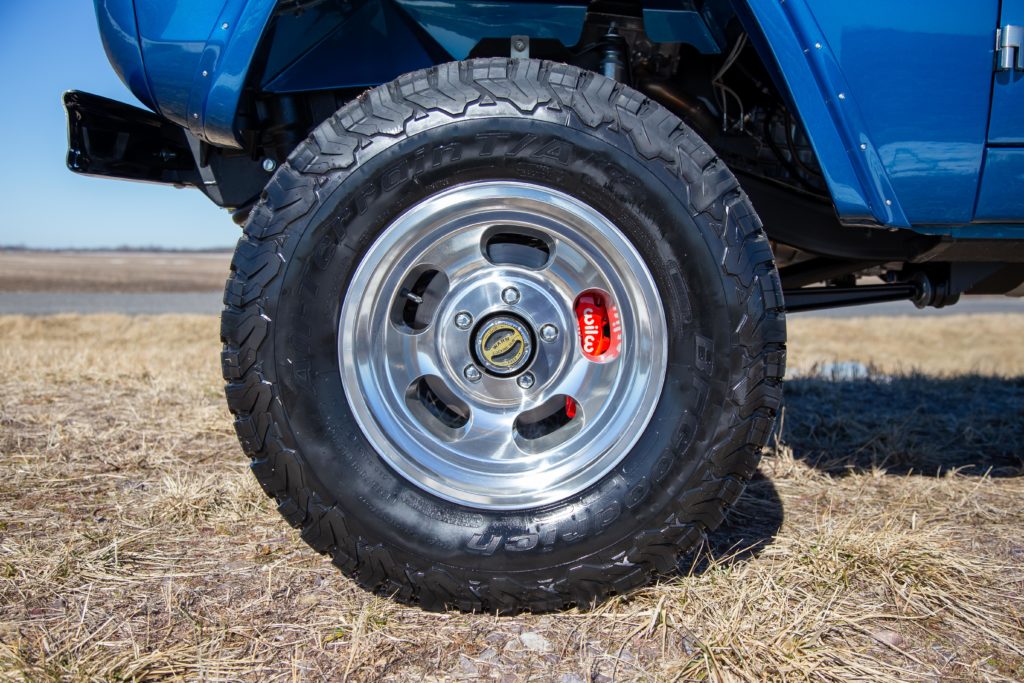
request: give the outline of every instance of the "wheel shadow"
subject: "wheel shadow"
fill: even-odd
[[[881,469],[895,475],[941,476],[951,471],[974,476],[1011,477],[1024,475],[1024,378],[1002,378],[974,375],[939,378],[916,375],[894,376],[876,375],[855,379],[799,378],[785,382],[785,407],[777,430],[780,441],[793,449],[794,457],[833,475]]]
[[[704,573],[711,565],[743,562],[754,558],[773,542],[784,521],[784,511],[781,499],[773,482],[758,470],[737,502],[730,508],[724,521],[718,529],[708,534],[699,547],[682,557],[677,569],[684,575]]]

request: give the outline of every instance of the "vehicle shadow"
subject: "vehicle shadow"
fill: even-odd
[[[785,401],[776,436],[780,445],[792,448],[794,457],[837,477],[880,468],[893,475],[941,476],[952,471],[975,476],[1009,477],[1024,476],[1024,379],[969,375],[941,378],[913,375],[894,376],[874,375],[857,379],[801,378],[786,381]],[[698,574],[715,564],[751,560],[772,543],[784,520],[783,505],[772,481],[758,471],[720,528],[709,534],[700,547],[682,556],[678,568],[679,575]]]
[[[939,378],[916,375],[889,376],[875,375],[853,379],[799,378],[785,382],[785,406],[777,429],[779,441],[793,449],[794,457],[833,475],[882,469],[891,474],[940,476],[953,470],[974,476],[1011,477],[1024,475],[1024,378],[1002,378],[974,375]]]

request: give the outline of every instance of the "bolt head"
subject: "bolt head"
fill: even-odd
[[[521,389],[530,389],[534,385],[535,379],[532,373],[527,372],[517,378],[517,383]]]
[[[454,318],[454,323],[457,328],[461,330],[468,329],[472,323],[473,320],[472,316],[467,312],[463,311],[456,314]]]
[[[521,51],[525,49],[525,45],[524,41],[520,40],[516,40],[514,43],[514,49],[517,51]]]
[[[520,299],[520,293],[515,287],[509,287],[502,290],[501,297],[503,302],[510,305],[518,303]]]
[[[273,159],[265,158],[262,162],[262,167],[264,171],[269,172],[273,172],[276,167],[276,163]]]
[[[548,342],[552,342],[556,340],[558,335],[558,330],[553,324],[544,324],[540,330],[540,336],[543,341]]]
[[[464,370],[464,375],[467,380],[471,382],[478,382],[482,376],[478,368],[472,365],[468,365]]]

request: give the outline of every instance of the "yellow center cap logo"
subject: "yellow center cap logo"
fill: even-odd
[[[510,374],[517,371],[528,361],[531,348],[530,336],[525,326],[516,319],[502,317],[491,320],[480,329],[477,335],[477,350],[481,363],[491,371],[500,374]]]
[[[525,340],[523,334],[513,326],[505,324],[499,324],[489,330],[483,339],[482,353],[485,359],[491,363],[500,367],[511,367],[521,358],[525,350]]]

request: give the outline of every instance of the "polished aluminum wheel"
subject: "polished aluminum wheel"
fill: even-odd
[[[381,457],[414,484],[449,501],[485,509],[523,509],[561,500],[598,481],[628,453],[648,424],[661,392],[667,367],[666,323],[661,300],[651,274],[634,247],[612,222],[581,201],[552,189],[520,182],[496,181],[460,185],[420,201],[388,226],[362,259],[344,298],[339,331],[339,359],[347,400],[362,431]]]

